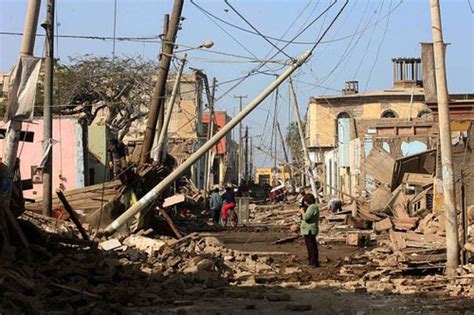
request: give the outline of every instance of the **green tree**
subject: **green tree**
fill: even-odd
[[[304,164],[301,139],[300,138],[297,123],[295,122],[291,122],[288,127],[287,129],[286,142],[290,150],[292,158],[293,164],[298,168],[303,166]]]

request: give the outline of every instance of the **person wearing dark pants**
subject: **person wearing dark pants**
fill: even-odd
[[[222,205],[222,201],[221,197],[219,193],[219,188],[216,187],[211,194],[210,199],[209,205],[211,212],[211,214],[214,224],[218,224]]]
[[[307,207],[305,211],[304,208],[300,208],[300,213],[302,214],[302,218],[300,226],[300,232],[304,237],[308,253],[309,267],[319,267],[319,255],[317,242],[316,237],[318,233],[319,217],[319,209],[316,203],[315,197],[311,194],[306,194],[303,199],[304,203]]]
[[[319,255],[317,242],[316,237],[316,235],[312,235],[310,231],[310,234],[304,236],[308,254],[308,258],[309,264],[312,267],[319,267]]]

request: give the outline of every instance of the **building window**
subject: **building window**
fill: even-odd
[[[417,116],[419,118],[431,118],[432,116],[432,114],[431,110],[427,109],[424,109],[420,111]]]
[[[351,118],[350,117],[350,115],[346,112],[341,112],[337,115],[337,119]]]
[[[343,119],[347,119],[351,117],[350,116],[347,112],[341,112],[337,115],[336,124],[336,137],[337,145],[338,145],[342,142],[341,135],[340,133],[342,132],[341,128],[342,128],[339,122],[339,120]]]
[[[398,116],[393,110],[389,109],[382,112],[381,117],[382,118],[397,118]]]

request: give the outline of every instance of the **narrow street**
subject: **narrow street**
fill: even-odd
[[[320,244],[321,268],[306,268],[307,256],[304,240],[300,238],[291,243],[276,245],[275,241],[288,236],[288,230],[280,227],[256,226],[246,226],[210,234],[218,239],[228,248],[257,255],[261,253],[273,259],[272,264],[276,264],[280,269],[297,269],[301,271],[290,275],[280,274],[256,276],[255,282],[242,286],[222,288],[187,297],[190,305],[186,306],[172,307],[168,310],[190,314],[287,314],[292,311],[316,314],[427,314],[474,314],[474,300],[443,296],[443,292],[403,294],[403,295],[393,293],[388,290],[384,292],[368,292],[364,290],[352,292],[331,286],[331,280],[343,281],[348,279],[339,275],[340,264],[346,258],[362,253],[367,249],[348,246],[343,243]],[[288,205],[283,210],[294,209],[294,206]]]
[[[257,314],[313,314],[372,315],[444,314],[474,315],[474,0],[159,0],[112,0],[90,1],[39,0],[0,0],[0,149],[0,315]]]

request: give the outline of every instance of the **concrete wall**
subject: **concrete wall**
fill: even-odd
[[[89,174],[89,185],[105,182],[104,181],[110,180],[108,164],[107,147],[108,128],[103,125],[93,125],[88,127],[88,138],[89,160],[88,170]]]
[[[311,98],[308,108],[307,117],[307,134],[309,147],[333,147],[336,145],[337,125],[337,118],[340,113],[347,113],[352,119],[379,119],[384,111],[389,110],[393,110],[399,118],[416,118],[421,111],[428,109],[418,94],[410,106],[410,94],[405,93],[403,96],[398,95],[374,96],[365,96],[362,94],[357,97],[345,97],[321,99],[322,98]]]
[[[53,146],[53,191],[58,188],[67,190],[84,187],[85,183],[84,170],[84,161],[82,132],[82,128],[76,119],[53,119],[53,136],[55,140],[60,141]],[[35,120],[31,123],[23,123],[22,130],[34,132],[34,143],[20,142],[18,153],[21,160],[20,168],[22,179],[28,179],[32,178],[32,166],[37,166],[41,161],[42,156],[43,120]],[[33,183],[33,189],[24,192],[25,197],[30,198],[40,198],[43,192],[42,183]],[[0,151],[3,155],[3,141],[0,141]]]

